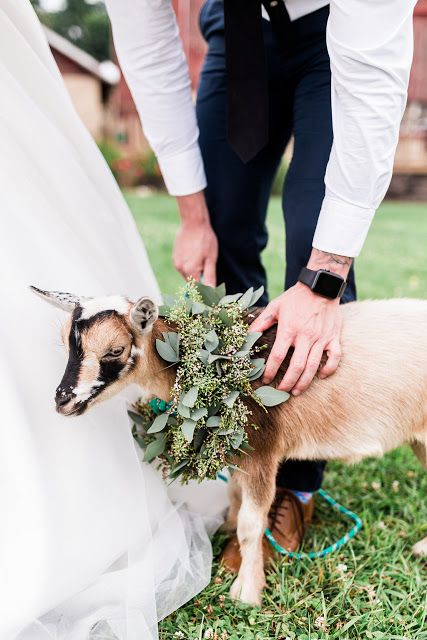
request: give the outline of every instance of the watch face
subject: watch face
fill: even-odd
[[[314,292],[326,297],[334,299],[339,295],[344,279],[337,275],[324,271],[319,271],[318,273],[312,289]]]

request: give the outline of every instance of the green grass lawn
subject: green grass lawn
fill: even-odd
[[[358,536],[340,552],[321,560],[281,562],[270,571],[263,607],[258,609],[232,603],[227,596],[232,579],[214,565],[212,584],[196,598],[161,623],[161,640],[213,638],[217,640],[252,640],[281,639],[318,640],[328,638],[352,639],[427,640],[427,564],[411,557],[411,545],[427,533],[427,477],[408,449],[401,449],[380,460],[369,460],[351,468],[337,463],[329,465],[324,485],[333,496],[362,517],[365,525]],[[427,205],[386,202],[377,214],[362,256],[357,261],[358,290],[360,298],[379,298],[395,296],[427,297]],[[128,200],[146,244],[155,271],[164,292],[175,292],[181,281],[171,265],[171,248],[177,225],[176,207],[172,199],[162,195],[143,199],[128,194]],[[284,266],[283,252],[284,234],[279,200],[273,199],[269,213],[270,244],[265,253],[265,264],[268,270],[271,296],[279,293],[282,286]],[[307,550],[321,548],[339,537],[350,526],[318,500],[316,516],[305,544]],[[217,555],[223,540],[219,534],[213,541]]]

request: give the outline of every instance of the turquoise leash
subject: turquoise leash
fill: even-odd
[[[292,552],[285,549],[279,545],[268,528],[266,528],[264,533],[266,537],[275,550],[281,554],[290,558],[299,560],[304,559],[312,560],[318,558],[322,558],[338,550],[353,538],[359,532],[363,525],[361,518],[356,514],[339,503],[333,498],[323,489],[319,489],[316,493],[333,508],[355,523],[353,527],[342,537],[338,541],[319,551],[306,553]],[[157,415],[171,409],[172,404],[158,398],[154,398],[149,403],[150,407]],[[229,479],[223,474],[218,472],[217,477],[227,483]]]
[[[338,541],[319,551],[306,553],[292,552],[285,549],[277,543],[270,530],[266,528],[264,534],[269,541],[273,548],[281,554],[290,558],[299,560],[306,559],[312,560],[318,558],[322,558],[338,550],[353,538],[359,532],[363,525],[361,518],[357,515],[339,503],[333,498],[323,489],[319,489],[316,493],[322,497],[328,504],[354,522],[354,526],[342,537]],[[217,474],[219,479],[228,482],[227,476],[221,474]]]

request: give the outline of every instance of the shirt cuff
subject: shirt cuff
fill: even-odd
[[[313,247],[322,251],[348,257],[355,257],[359,255],[364,243],[375,212],[374,208],[366,208],[326,196],[323,202],[313,241]]]
[[[175,196],[181,196],[195,193],[204,190],[207,184],[200,148],[196,146],[172,156],[158,158],[159,165],[161,170],[166,187],[170,195]]]

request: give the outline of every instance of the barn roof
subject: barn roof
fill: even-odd
[[[75,45],[53,30],[43,25],[42,26],[50,47],[56,50],[71,60],[86,71],[97,77],[103,82],[110,85],[114,85],[119,82],[121,75],[119,67],[110,60],[100,62],[92,56]]]

